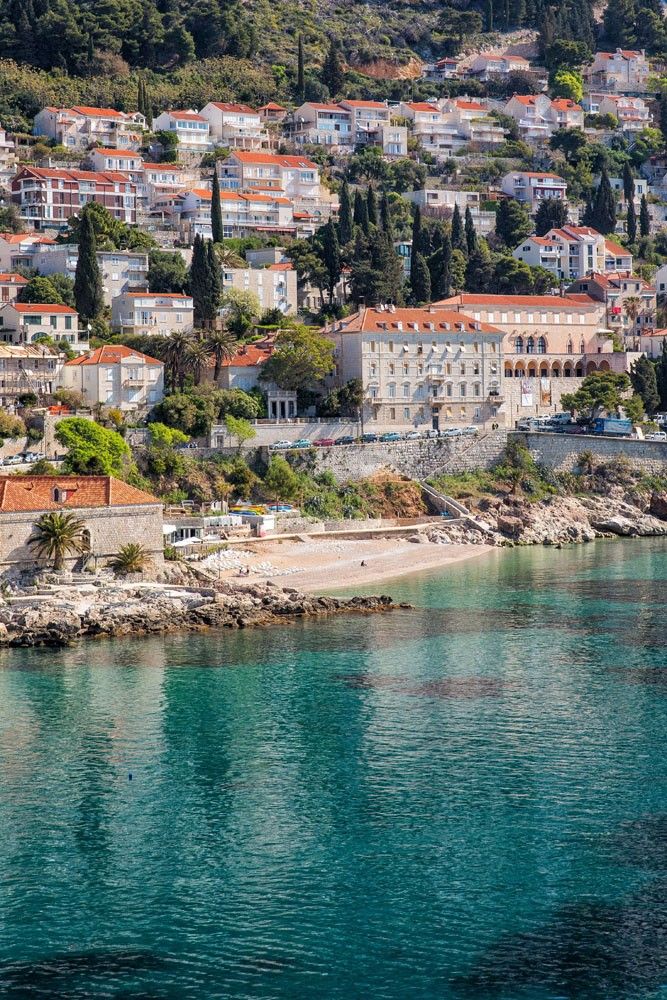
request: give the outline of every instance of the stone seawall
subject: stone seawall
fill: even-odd
[[[282,453],[295,468],[305,469],[315,474],[330,470],[337,482],[353,481],[369,477],[381,471],[390,471],[415,479],[421,479],[442,473],[455,473],[490,468],[501,456],[507,440],[507,431],[499,430],[477,437],[450,438],[345,446]]]
[[[581,454],[585,452],[592,452],[595,461],[602,463],[624,456],[636,467],[652,475],[667,475],[667,443],[618,438],[604,438],[597,435],[571,435],[552,433],[521,433],[515,432],[510,435],[524,442],[538,463],[556,471],[571,471],[577,468]]]

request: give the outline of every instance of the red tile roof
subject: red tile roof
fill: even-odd
[[[264,110],[268,110],[285,111],[286,109],[282,106],[274,102],[269,102],[259,108],[260,111]]]
[[[483,105],[476,101],[460,99],[455,99],[453,102],[456,107],[463,110],[479,110],[484,111],[485,109]]]
[[[194,121],[206,122],[207,120],[197,113],[195,112],[187,111],[171,110],[167,112],[172,118],[177,120]]]
[[[254,345],[248,345],[231,358],[222,361],[222,367],[229,367],[233,368],[242,367],[250,367],[263,364],[273,353],[273,349],[268,347],[264,348],[260,348]]]
[[[20,313],[37,313],[77,315],[76,310],[68,306],[62,304],[42,303],[23,303],[15,302],[10,304],[13,309]]]
[[[130,178],[126,173],[115,171],[89,171],[57,169],[31,167],[25,166],[15,179],[20,178],[23,174],[27,174],[48,179],[61,179],[73,181],[104,181],[108,183],[129,182]]]
[[[458,305],[471,309],[475,307],[510,307],[524,309],[531,308],[557,308],[562,307],[573,308],[597,305],[593,299],[585,295],[572,294],[547,296],[529,295],[504,295],[477,293],[461,293],[433,304],[439,308],[444,307]]]
[[[0,282],[5,284],[20,285],[24,285],[28,283],[28,279],[17,273],[0,273]]]
[[[76,113],[90,117],[97,117],[126,118],[126,115],[114,109],[104,108],[99,108],[87,106],[75,106],[70,109],[61,109],[64,110],[70,110]]]
[[[552,107],[559,111],[583,111],[582,107],[570,99],[562,98],[557,98],[552,100]]]
[[[66,362],[64,366],[74,366],[108,364],[117,364],[124,360],[137,358],[148,364],[157,365],[162,365],[164,362],[123,345],[105,345],[91,352],[76,357]]]
[[[254,164],[272,164],[277,166],[309,168],[318,169],[316,163],[304,157],[288,155],[280,155],[268,153],[256,152],[234,151],[231,155],[243,163]]]
[[[605,242],[606,251],[615,256],[631,256],[631,251],[612,240],[606,239]]]
[[[216,102],[211,102],[214,107],[222,111],[233,113],[251,114],[255,115],[259,113],[247,105],[234,103]]]
[[[161,501],[149,494],[112,477],[104,476],[79,477],[75,476],[6,476],[0,477],[0,513],[55,511],[69,509],[101,508],[154,505],[160,505]],[[65,499],[56,501],[54,497],[54,489],[65,490]]]
[[[464,314],[453,311],[446,311],[440,308],[396,308],[392,311],[375,307],[367,307],[339,322],[336,329],[353,332],[361,331],[365,332],[384,331],[402,334],[437,332],[441,333],[447,330],[446,323],[450,328],[449,332],[454,335],[458,332],[479,332],[500,334],[503,332],[487,323],[477,321]],[[426,326],[427,322],[434,324],[434,330],[430,331]],[[464,324],[464,331],[457,330],[457,324]],[[408,324],[416,324],[416,329]],[[397,328],[400,322],[402,329]]]
[[[439,111],[438,107],[430,104],[426,102],[412,102],[405,105],[414,111],[421,112],[427,112],[438,113]]]
[[[344,100],[339,103],[346,106],[364,108],[364,107],[387,110],[387,105],[382,102],[370,100]]]

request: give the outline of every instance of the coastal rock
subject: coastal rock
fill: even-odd
[[[660,519],[667,520],[667,493],[654,491],[651,495],[648,509],[650,514],[651,515]]]

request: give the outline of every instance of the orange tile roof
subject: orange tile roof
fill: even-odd
[[[418,111],[438,113],[439,111],[438,107],[430,104],[426,102],[411,102],[406,105],[413,111]]]
[[[274,102],[268,102],[268,103],[260,107],[259,110],[270,110],[285,111],[286,109],[282,106]]]
[[[28,284],[28,279],[17,273],[0,273],[0,282],[7,284],[20,285]]]
[[[101,117],[126,118],[126,115],[114,109],[102,108],[98,108],[87,106],[75,106],[70,109],[62,109],[65,110],[70,110],[76,113],[91,117]]]
[[[485,110],[484,106],[477,101],[460,99],[455,99],[453,102],[456,107],[463,110]]]
[[[323,111],[340,112],[341,110],[340,105],[333,103],[328,104],[312,102],[306,102],[308,106],[314,109],[319,111]]]
[[[260,348],[254,345],[248,345],[231,358],[222,361],[222,367],[229,367],[233,368],[242,367],[249,367],[262,364],[270,357],[273,352],[273,348]]]
[[[582,107],[570,99],[562,98],[557,98],[552,100],[552,107],[557,110],[567,111],[565,110],[576,111],[583,111]]]
[[[502,334],[497,328],[487,323],[479,322],[462,313],[454,311],[446,311],[440,308],[435,309],[421,308],[395,308],[393,312],[375,307],[367,307],[353,315],[342,320],[336,329],[354,332],[372,332],[385,330],[402,334],[437,332],[442,333],[448,324],[453,335],[459,332],[478,332]],[[430,331],[426,326],[427,322],[434,324],[434,330]],[[457,324],[464,324],[464,331],[457,330]],[[417,324],[417,329],[408,325],[412,323]],[[400,322],[402,329],[397,329]]]
[[[56,313],[70,315],[77,315],[76,310],[68,306],[62,304],[42,303],[22,303],[16,302],[9,305],[19,313],[44,313],[51,314]]]
[[[160,170],[170,172],[182,172],[184,168],[180,165],[176,165],[167,163],[159,163],[145,162],[144,160],[143,166],[144,170]]]
[[[256,152],[234,151],[231,155],[241,162],[251,164],[255,163],[260,164],[273,164],[277,166],[295,167],[312,168],[317,169],[317,164],[310,160],[304,157],[288,155],[280,155],[268,153]]]
[[[107,155],[121,156],[123,157],[137,159],[141,160],[141,155],[136,152],[106,147],[95,147],[89,152],[94,153],[101,153]]]
[[[30,167],[24,167],[16,179],[20,178],[23,174],[27,174],[48,179],[61,179],[75,181],[85,180],[90,181],[113,183],[118,182],[129,182],[130,178],[127,174],[116,171],[88,171]]]
[[[232,113],[241,113],[255,115],[259,113],[247,105],[242,104],[219,102],[211,102],[214,107],[222,111],[226,111]]]
[[[529,106],[534,104],[540,95],[520,95],[514,94],[511,99],[517,101],[525,106]]]
[[[477,293],[462,293],[434,303],[437,308],[458,305],[468,308],[481,307],[500,307],[504,306],[523,309],[534,308],[580,307],[596,305],[595,301],[588,296],[584,295],[572,294],[547,296],[531,295],[505,295]]]
[[[366,107],[387,110],[387,105],[382,102],[370,100],[343,100],[339,103],[352,107],[358,107],[362,108]]]
[[[294,266],[291,261],[287,261],[283,263],[274,263],[269,265],[265,270],[276,271],[281,271],[294,270]]]
[[[166,113],[176,120],[197,121],[206,122],[207,120],[197,113],[188,111],[171,110]]]
[[[25,233],[0,233],[0,239],[9,244],[19,244],[28,239],[32,240],[34,242],[54,244],[55,240],[49,237],[43,236],[39,233],[35,232],[29,232]]]
[[[615,256],[631,256],[631,251],[617,243],[611,240],[607,239],[605,241],[605,248],[607,251]]]
[[[124,345],[105,345],[91,352],[76,357],[66,362],[65,366],[73,367],[85,365],[112,364],[117,364],[129,358],[137,358],[148,364],[162,365],[163,362],[139,351],[134,350]]]
[[[79,477],[75,476],[4,476],[0,477],[0,512],[10,513],[52,511],[75,509],[155,505],[161,505],[161,501],[149,494],[112,477],[104,476]],[[55,488],[66,491],[65,499],[60,501],[53,500]]]

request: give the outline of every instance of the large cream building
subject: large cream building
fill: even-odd
[[[502,331],[489,323],[449,310],[434,307],[405,309],[388,305],[364,309],[337,322],[325,332],[335,345],[335,370],[331,383],[340,386],[353,379],[361,379],[364,387],[364,420],[386,427],[435,427],[493,420],[497,415],[501,400]]]

